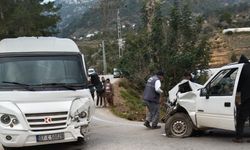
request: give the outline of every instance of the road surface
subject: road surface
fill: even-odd
[[[115,116],[106,108],[97,108],[96,112],[91,124],[92,125],[90,137],[85,144],[79,145],[75,143],[59,144],[56,145],[40,146],[18,149],[19,150],[50,150],[54,149],[59,150],[202,150],[233,150],[237,149],[242,150],[250,150],[250,143],[241,143],[243,144],[234,143],[230,140],[233,138],[234,134],[233,132],[229,132],[217,130],[212,133],[207,133],[200,136],[178,139],[180,138],[167,138],[164,134],[164,128],[158,129],[153,130],[147,129],[142,125],[142,122],[133,122],[122,119]],[[250,140],[250,136],[248,135],[248,136]]]

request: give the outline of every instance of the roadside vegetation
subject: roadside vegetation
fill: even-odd
[[[119,65],[128,73],[127,77],[131,83],[135,84],[141,91],[144,87],[145,81],[151,75],[159,70],[163,70],[165,72],[163,88],[166,93],[170,89],[181,80],[184,71],[187,70],[191,72],[208,68],[210,47],[208,41],[208,35],[210,34],[205,33],[203,26],[204,18],[200,16],[193,16],[189,3],[179,3],[177,2],[173,4],[167,17],[162,17],[161,6],[159,3],[155,3],[154,8],[155,12],[151,13],[146,3],[142,10],[144,26],[139,29],[137,33],[128,33],[126,37],[126,52],[121,59]]]
[[[133,85],[135,84],[131,84],[128,80],[123,78],[118,81],[120,82],[114,83],[118,85],[114,85],[116,89],[115,90],[115,107],[112,107],[111,110],[114,114],[118,116],[129,120],[136,121],[143,121],[145,120],[146,112],[146,108],[141,97],[142,93],[143,92],[137,89],[139,88]],[[165,107],[162,105],[161,107],[160,118],[163,118],[165,113]],[[162,102],[164,102],[164,98],[163,97]]]
[[[113,113],[120,117],[125,118],[129,120],[134,120],[141,121],[145,119],[145,107],[142,100],[140,96],[141,94],[142,93],[138,92],[133,85],[134,84],[130,84],[127,79],[121,79],[117,84],[118,84],[116,87],[116,94],[118,95],[115,100],[115,107],[112,108]]]

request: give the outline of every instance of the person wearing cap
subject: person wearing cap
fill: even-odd
[[[250,94],[249,90],[250,84],[250,64],[248,59],[243,55],[241,55],[239,62],[240,63],[244,63],[244,65],[242,69],[238,85],[237,90],[237,92],[240,92],[240,102],[237,103],[240,103],[236,105],[237,107],[236,126],[236,135],[234,140],[233,138],[233,142],[240,143],[244,142],[243,141],[243,135],[244,125],[246,120],[249,116],[250,112]]]
[[[162,128],[160,127],[162,126],[158,126],[159,119],[160,103],[160,94],[164,92],[162,91],[161,86],[161,81],[163,80],[164,74],[162,71],[160,71],[156,73],[156,75],[151,76],[147,81],[146,86],[144,90],[143,97],[144,102],[148,109],[148,110],[144,124],[147,128],[156,129]],[[150,124],[152,121],[152,127]]]

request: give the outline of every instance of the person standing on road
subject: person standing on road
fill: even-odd
[[[95,92],[95,88],[94,84],[91,83],[91,80],[87,81],[89,82],[88,87],[90,91],[93,101],[95,96],[94,94]]]
[[[233,142],[240,143],[244,142],[243,141],[243,136],[244,125],[246,120],[249,116],[250,112],[250,94],[249,90],[250,84],[250,64],[247,58],[243,55],[241,55],[239,62],[240,63],[245,63],[242,69],[238,85],[237,92],[240,92],[240,96],[241,98],[240,103],[239,103],[237,108],[236,123],[236,136],[234,140],[233,138]]]
[[[144,90],[143,97],[144,102],[148,109],[148,111],[146,115],[146,119],[144,123],[144,126],[148,127],[146,128],[157,129],[161,128],[161,126],[158,126],[159,119],[160,103],[160,94],[164,92],[162,91],[161,86],[161,81],[163,80],[164,74],[162,71],[160,71],[156,73],[156,75],[150,77],[147,81],[146,86]],[[152,127],[150,124],[152,121]]]
[[[114,92],[113,91],[113,87],[111,83],[110,84],[110,80],[109,77],[106,81],[105,86],[104,84],[105,90],[105,98],[107,101],[109,105],[110,106],[114,106],[113,98]]]
[[[107,104],[105,97],[105,86],[104,88],[106,81],[105,79],[102,75],[101,80],[103,88],[103,93],[101,93],[100,98],[100,105],[101,107],[103,103],[104,104],[104,108],[105,106],[106,108]]]
[[[101,81],[100,80],[100,76],[99,78],[98,74],[94,73],[90,75],[91,79],[91,83],[95,86],[97,97],[97,102],[96,100],[97,104],[96,103],[97,107],[99,105],[99,101],[101,101],[101,96],[104,92],[104,89]]]

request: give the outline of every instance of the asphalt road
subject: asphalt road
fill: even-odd
[[[231,141],[234,136],[234,132],[231,132],[219,130],[214,130],[205,133],[199,136],[192,137],[186,138],[169,138],[164,135],[164,124],[161,124],[163,128],[159,129],[151,130],[144,127],[142,122],[134,122],[119,118],[115,116],[106,108],[96,108],[96,111],[91,123],[91,131],[89,139],[84,144],[71,143],[61,144],[42,146],[31,147],[25,148],[18,148],[18,150],[59,150],[237,150],[250,150],[250,143],[245,142],[240,144],[234,143]],[[245,139],[250,139],[250,132],[248,132]]]
[[[91,124],[91,131],[90,138],[83,144],[70,143],[53,145],[31,147],[27,148],[17,149],[20,150],[50,150],[54,149],[59,150],[202,150],[233,150],[237,149],[242,150],[249,150],[250,146],[250,143],[245,142],[240,144],[234,143],[231,141],[234,136],[234,133],[225,131],[217,130],[212,131],[209,133],[205,133],[200,136],[185,138],[168,138],[164,136],[164,132],[163,123],[161,129],[157,129],[153,130],[147,129],[142,125],[142,122],[133,122],[123,119],[117,117],[112,114],[108,109],[104,108],[97,108]],[[248,139],[250,139],[250,134],[248,134]]]

